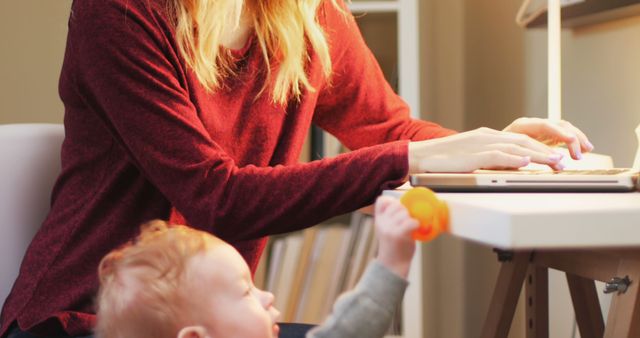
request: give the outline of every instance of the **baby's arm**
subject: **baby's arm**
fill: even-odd
[[[376,201],[375,210],[375,223],[379,244],[378,255],[375,261],[370,263],[355,289],[340,296],[334,305],[332,314],[319,326],[315,328],[307,334],[306,338],[359,338],[363,337],[372,338],[383,337],[388,329],[392,318],[408,284],[406,280],[410,264],[415,248],[415,243],[411,236],[412,231],[418,227],[418,222],[410,217],[406,209],[398,200],[390,197],[381,197]]]
[[[406,279],[408,275],[409,269],[415,250],[415,241],[411,234],[419,227],[419,223],[416,219],[411,218],[407,209],[398,199],[386,196],[382,196],[377,199],[375,206],[375,220],[376,232],[379,242],[378,253],[376,260],[381,264],[399,276]]]

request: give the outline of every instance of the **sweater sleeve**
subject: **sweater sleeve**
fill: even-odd
[[[348,212],[371,203],[384,190],[400,186],[408,171],[407,142],[400,141],[371,147],[331,159],[289,166],[260,167],[251,165],[240,167],[210,136],[203,125],[184,85],[177,56],[173,54],[152,11],[145,6],[145,0],[82,0],[74,3],[70,26],[71,57],[75,59],[75,86],[84,104],[102,120],[111,135],[127,154],[129,159],[138,169],[183,215],[190,225],[212,232],[226,240],[244,240],[300,229],[336,215]]]
[[[425,140],[455,134],[453,130],[446,129],[435,123],[410,118],[410,108],[393,90],[385,79],[378,63],[363,39],[353,16],[349,12],[343,1],[338,1],[343,7],[344,13],[335,8],[330,1],[326,1],[324,9],[326,24],[326,31],[332,55],[333,73],[328,86],[323,88],[314,117],[314,123],[335,136],[347,147],[352,150],[371,145],[397,140]]]
[[[393,316],[408,285],[407,281],[401,278],[374,260],[369,265],[355,289],[340,296],[334,305],[332,314],[321,324],[308,333],[306,338],[358,338],[362,337],[373,338],[383,337],[389,328]]]

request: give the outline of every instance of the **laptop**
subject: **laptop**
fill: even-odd
[[[562,162],[571,170],[553,171],[547,166],[539,164],[531,164],[524,168],[517,170],[479,170],[469,173],[430,173],[414,174],[410,176],[410,183],[414,186],[424,186],[436,191],[447,192],[488,192],[492,191],[499,192],[625,192],[640,190],[640,126],[635,130],[639,143],[632,168],[612,168],[613,162],[609,156],[594,154],[585,154],[583,160],[577,161],[570,158],[567,149],[560,149],[566,155]],[[580,169],[583,168],[600,168],[609,168],[607,169]]]
[[[410,176],[410,182],[412,186],[425,186],[435,191],[446,192],[542,192],[623,192],[634,191],[638,189],[638,170],[631,168],[614,168],[612,169],[582,170],[568,170],[558,171],[527,169],[502,171],[494,170],[478,170],[471,173],[431,173],[415,174]]]

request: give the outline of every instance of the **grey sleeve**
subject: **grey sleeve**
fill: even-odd
[[[406,280],[398,276],[379,263],[374,260],[368,266],[361,279],[354,289],[341,295],[334,305],[332,313],[323,323],[307,333],[306,338],[380,338],[384,336],[390,326],[391,320],[400,301],[403,296],[408,284]]]

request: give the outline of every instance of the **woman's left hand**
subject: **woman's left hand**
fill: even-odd
[[[580,130],[569,122],[564,120],[558,121],[552,121],[547,119],[535,118],[528,118],[525,117],[517,119],[503,130],[509,132],[524,134],[550,146],[562,144],[566,145],[573,159],[582,159],[582,152],[589,152],[593,150],[593,146],[589,141],[586,135]]]

